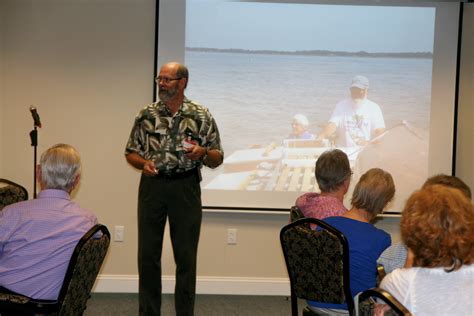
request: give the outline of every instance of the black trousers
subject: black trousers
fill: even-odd
[[[193,315],[195,296],[197,251],[202,215],[200,180],[197,173],[182,179],[172,179],[142,176],[140,182],[138,204],[138,257],[139,279],[139,315],[160,315],[162,286],[161,281],[161,260],[164,231],[167,217],[169,222],[171,240],[176,267],[175,306],[177,315]]]

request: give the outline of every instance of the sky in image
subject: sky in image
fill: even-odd
[[[226,49],[230,48],[256,50],[271,50],[288,51],[311,50],[386,52],[433,52],[435,8],[423,7],[358,6],[245,2],[221,0],[187,0],[186,19],[186,47],[202,47]]]

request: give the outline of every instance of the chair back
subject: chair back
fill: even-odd
[[[292,206],[290,210],[290,222],[293,222],[299,219],[305,218],[304,214],[303,213],[300,208],[296,206]]]
[[[0,293],[0,315],[5,316],[13,315],[17,316],[24,315],[82,315],[86,307],[87,300],[89,299],[92,288],[107,252],[110,242],[110,234],[106,226],[97,224],[88,231],[79,241],[74,250],[69,263],[59,295],[57,300],[47,300],[35,299],[12,292]]]
[[[378,288],[373,288],[364,291],[358,294],[355,299],[356,309],[356,316],[372,316],[376,315],[391,316],[411,316],[411,314],[405,306],[404,306],[397,300],[388,292],[382,289]],[[374,300],[378,299],[379,301]]]
[[[60,306],[59,315],[82,315],[86,307],[87,300],[89,299],[91,291],[107,252],[110,242],[110,233],[105,225],[97,224],[88,231],[80,240],[76,246],[70,261],[58,299]]]
[[[28,200],[28,193],[26,189],[22,186],[16,183],[9,180],[0,178],[0,211],[6,206],[21,201]]]
[[[341,304],[346,303],[350,314],[354,312],[354,304],[350,289],[349,258],[349,251],[347,239],[341,232],[323,221],[313,218],[302,218],[281,228],[280,240],[290,280],[292,308],[292,315],[297,315],[297,298],[327,303]],[[308,225],[318,225],[316,230],[311,229]]]

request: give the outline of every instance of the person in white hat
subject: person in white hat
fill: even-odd
[[[301,114],[296,114],[293,118],[291,125],[292,127],[292,131],[289,136],[288,138],[291,139],[314,139],[314,135],[308,131],[309,124],[309,120],[308,119],[305,115]]]
[[[327,125],[317,137],[318,140],[322,140],[336,136],[335,145],[339,147],[346,147],[363,146],[367,144],[374,138],[382,134],[385,130],[385,125],[383,115],[379,105],[367,99],[369,84],[369,80],[366,76],[357,75],[352,80],[350,87],[350,97],[339,102],[336,106]]]

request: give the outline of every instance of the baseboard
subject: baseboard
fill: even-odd
[[[197,277],[196,294],[203,294],[240,295],[265,295],[286,296],[290,296],[290,287],[289,280],[285,278],[257,278],[235,277]],[[99,275],[96,281],[93,291],[97,293],[138,293],[138,275]],[[174,276],[162,276],[162,285],[163,293],[174,293],[175,280]]]

